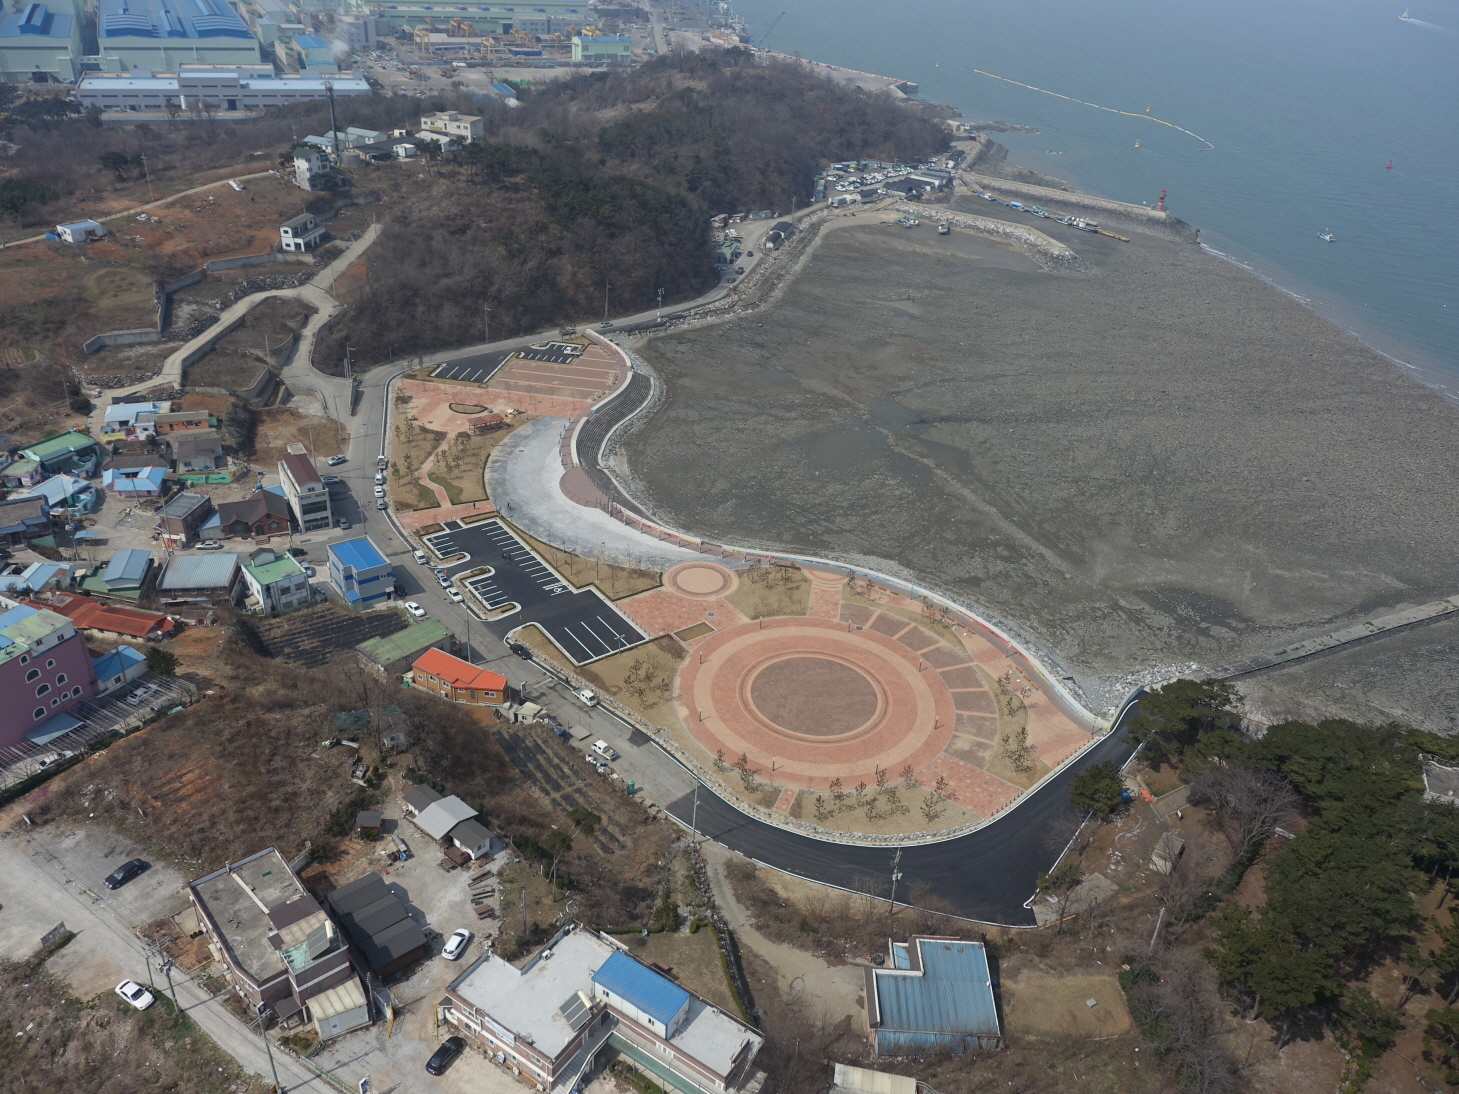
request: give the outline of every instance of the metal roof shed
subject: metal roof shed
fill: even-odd
[[[451,795],[429,805],[414,818],[414,823],[428,835],[437,840],[443,840],[451,830],[463,821],[476,817],[478,812],[456,796]]]
[[[113,552],[100,579],[110,588],[138,587],[142,585],[151,562],[149,551],[140,549],[126,549]]]
[[[1001,1035],[986,953],[981,943],[935,937],[915,936],[906,944],[891,944],[891,969],[867,969],[868,1020],[878,1055],[918,1055],[930,1053],[961,1053],[971,1049],[992,1049],[998,1047]]]
[[[215,553],[205,556],[175,556],[169,562],[159,583],[159,589],[164,592],[194,590],[226,589],[232,585],[238,572],[238,555],[234,553]]]
[[[641,1021],[665,1038],[671,1038],[692,997],[686,990],[621,951],[616,951],[591,975],[596,993],[615,1006]]]

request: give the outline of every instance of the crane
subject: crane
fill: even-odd
[[[782,11],[772,23],[770,27],[762,37],[758,47],[762,49],[765,48],[765,43],[783,18],[786,12]]]

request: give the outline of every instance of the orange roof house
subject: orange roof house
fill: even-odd
[[[133,638],[154,639],[166,637],[176,625],[170,617],[163,614],[104,604],[86,595],[66,593],[55,593],[48,602],[32,601],[32,606],[44,608],[65,616],[79,629],[105,632]]]
[[[455,702],[495,705],[506,703],[506,679],[499,674],[477,666],[436,648],[431,648],[422,653],[412,664],[412,681],[415,686],[440,695]]]

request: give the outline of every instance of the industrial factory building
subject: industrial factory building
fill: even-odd
[[[179,65],[202,63],[220,65],[257,64],[261,59],[259,42],[226,0],[98,0],[98,37],[102,71],[125,72],[135,69],[176,71]]]
[[[0,82],[69,82],[75,79],[78,69],[77,60],[80,55],[80,18],[70,3],[53,4],[31,3],[19,6],[13,13],[0,17]]]

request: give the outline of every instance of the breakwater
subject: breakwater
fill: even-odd
[[[981,235],[1010,242],[1028,257],[1046,268],[1067,269],[1078,267],[1080,260],[1078,254],[1064,244],[1033,228],[1001,220],[962,213],[938,211],[938,216],[953,226]],[[928,207],[900,202],[893,206],[896,211],[911,215],[928,216]]]
[[[1181,242],[1196,243],[1199,229],[1165,211],[1096,197],[1074,191],[1059,190],[1027,183],[964,172],[958,178],[968,190],[994,192],[1053,206],[1121,218],[1127,226]]]

